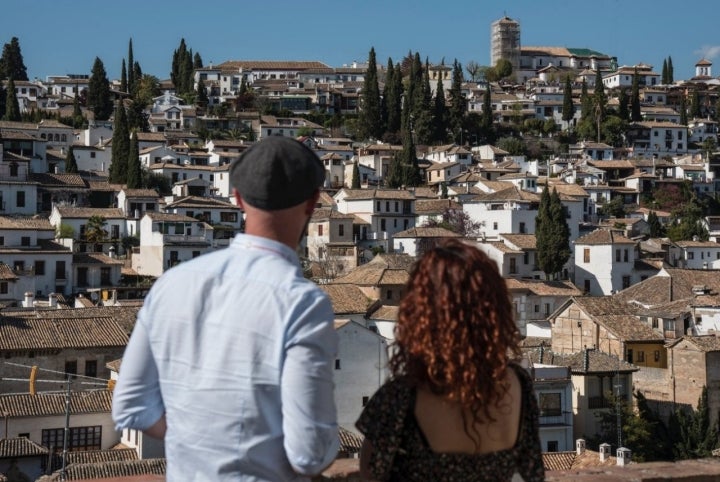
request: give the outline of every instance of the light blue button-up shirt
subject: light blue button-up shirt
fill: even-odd
[[[158,279],[144,302],[123,358],[119,379],[114,391],[113,414],[117,429],[147,429],[166,414],[167,426],[165,441],[168,481],[279,481],[304,480],[330,463],[336,455],[339,441],[333,393],[332,366],[337,350],[337,335],[334,330],[332,306],[322,290],[303,278],[296,253],[282,243],[240,233],[229,247],[178,265]]]

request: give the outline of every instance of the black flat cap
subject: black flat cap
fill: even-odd
[[[230,167],[230,183],[240,194],[243,200],[252,206],[265,210],[279,210],[295,206],[309,199],[325,181],[325,170],[318,156],[307,146],[289,137],[277,136],[270,136],[249,147]]]

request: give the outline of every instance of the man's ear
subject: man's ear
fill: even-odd
[[[236,190],[238,189],[233,188],[233,195],[236,201],[236,203],[239,207],[243,208],[243,202],[240,193]]]

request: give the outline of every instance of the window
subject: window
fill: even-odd
[[[16,194],[16,206],[19,207],[25,207],[25,192],[23,191],[18,191]]]
[[[343,224],[339,224],[338,227],[338,235],[340,236],[344,236],[344,226]]]
[[[68,439],[68,447],[70,451],[100,450],[102,438],[102,426],[91,426],[87,427],[71,427]],[[56,428],[52,429],[42,429],[42,445],[50,448],[55,453],[63,451],[64,432],[64,428]]]
[[[90,152],[90,158],[94,159],[96,157],[96,153],[94,152]]]
[[[539,393],[539,402],[540,416],[558,416],[562,415],[561,398],[561,393],[557,392],[553,393]]]
[[[86,360],[85,363],[85,375],[91,377],[96,377],[97,375],[97,361],[95,360]]]
[[[390,212],[390,203],[391,202],[387,201],[385,203],[385,210],[386,212]]]
[[[376,203],[376,211],[379,212],[381,211],[381,203],[382,202],[378,201]]]
[[[335,370],[340,370],[341,368],[341,363],[340,359],[335,359]]]
[[[396,200],[394,204],[395,212],[399,212],[399,202],[397,201]]]
[[[548,441],[547,444],[547,452],[558,452],[559,450],[559,446],[558,441]]]
[[[324,226],[321,224],[320,223],[317,227],[317,232],[318,236],[322,236],[323,234],[323,230]]]
[[[584,291],[587,293],[589,293],[591,288],[591,284],[589,279],[585,279],[584,282]]]
[[[493,222],[493,230],[498,230],[498,222]]]
[[[45,275],[45,261],[43,261],[37,260],[39,261],[35,261],[35,274],[38,275]]]
[[[687,253],[687,257],[689,260],[693,260],[694,258],[694,252],[691,251]]]
[[[392,299],[393,291],[391,290],[387,290],[386,294],[386,298],[387,300],[391,300]]]
[[[638,351],[637,354],[637,362],[644,362],[645,360],[644,351]]]
[[[615,260],[616,262],[620,262],[621,260],[621,251],[620,249],[616,249],[615,254]]]
[[[238,217],[236,212],[221,212],[220,214],[220,218],[221,222],[230,222],[234,223],[237,222]]]
[[[0,282],[0,294],[8,294],[8,283],[6,282]]]
[[[100,270],[100,281],[101,285],[105,286],[110,285],[112,284],[111,279],[111,268],[109,267],[101,267]]]
[[[655,350],[654,353],[654,360],[655,362],[659,362],[660,360],[660,352],[659,350]]]
[[[526,233],[526,229],[525,224],[524,222],[520,222],[519,225],[519,232],[522,234]]]
[[[364,406],[368,403],[369,399],[369,397],[367,396],[363,396],[362,399],[362,405]]]
[[[69,375],[73,375],[77,374],[77,361],[66,361],[65,364],[65,368],[64,372]]]
[[[624,249],[623,256],[623,260],[624,262],[628,262],[629,260],[629,251],[628,249]]]
[[[386,221],[385,219],[381,219],[380,222],[380,227],[381,231],[386,231]]]
[[[526,265],[530,264],[529,263],[529,252],[525,251],[523,255],[523,263]]]
[[[590,261],[590,248],[584,248],[583,254],[584,256],[584,260],[583,258],[584,263],[589,263]]]
[[[535,306],[534,304],[534,311],[535,313],[539,313],[540,311],[540,306],[536,304]]]
[[[632,348],[627,350],[626,361],[629,363],[633,363],[633,352]]]
[[[65,261],[56,261],[55,274],[55,279],[58,280],[65,280],[66,278],[66,268]]]
[[[21,246],[30,246],[30,244],[31,238],[28,236],[22,236],[21,239]]]
[[[624,289],[629,288],[631,283],[631,279],[630,276],[623,276],[622,279],[622,288]]]

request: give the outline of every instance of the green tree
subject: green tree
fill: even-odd
[[[672,59],[669,55],[668,60],[668,83],[673,85],[674,81],[674,70],[672,60]]]
[[[192,51],[187,48],[184,37],[182,38],[179,47],[174,51],[171,69],[171,80],[176,89],[179,96],[193,92],[193,56]]]
[[[565,210],[556,189],[551,192],[547,185],[542,192],[536,219],[536,245],[539,267],[546,275],[547,279],[557,279],[557,275],[562,269],[570,256],[570,250],[569,239],[570,233],[565,214]]]
[[[359,136],[363,139],[380,139],[384,130],[382,123],[380,97],[380,93],[377,72],[376,56],[374,46],[369,51],[368,65],[360,97],[360,108],[358,116],[358,124]]]
[[[3,120],[20,122],[22,118],[20,111],[19,103],[17,97],[15,87],[14,79],[10,78],[7,85],[5,111],[3,118]]]
[[[619,218],[624,218],[626,214],[624,202],[622,196],[618,195],[601,205],[598,212],[604,216]]]
[[[127,70],[125,60],[126,59],[122,59],[121,69],[121,73],[120,90],[123,92],[128,92],[128,85]]]
[[[110,86],[103,63],[100,58],[96,57],[94,63],[88,85],[87,104],[92,110],[96,120],[106,120],[110,118],[113,110],[113,103],[110,90]]]
[[[512,75],[513,71],[512,63],[509,60],[500,58],[496,63],[494,67],[495,73],[497,76],[498,80],[502,80],[506,79]]]
[[[137,189],[142,187],[142,168],[139,155],[139,146],[137,132],[133,131],[131,136],[127,164],[127,189]]]
[[[649,236],[655,238],[665,237],[665,227],[660,221],[655,211],[650,211],[647,221],[649,228]]]
[[[566,76],[565,81],[563,92],[562,120],[568,123],[568,127],[570,127],[570,121],[574,118],[575,112],[575,108],[573,103],[572,90],[572,86],[571,81],[569,76]]]
[[[468,213],[461,209],[451,208],[446,208],[442,214],[442,218],[438,219],[434,217],[429,218],[424,225],[424,227],[440,227],[451,231],[465,237],[478,235],[483,223],[472,219]]]
[[[709,457],[714,449],[718,447],[718,423],[711,424],[709,411],[707,387],[704,386],[698,401],[697,410],[687,410],[679,409],[675,412],[671,426],[675,428],[675,439],[674,452],[676,459],[695,459]]]
[[[684,125],[687,126],[688,124],[687,110],[686,101],[684,93],[680,93],[680,104],[679,108],[680,120],[680,125]]]
[[[132,38],[130,38],[128,45],[128,71],[127,88],[125,91],[132,94],[135,90],[135,85],[139,78],[135,76],[134,68],[135,64],[133,50]]]
[[[618,116],[621,120],[626,122],[630,120],[629,105],[629,99],[627,95],[626,89],[620,88],[618,95],[618,110],[617,112]]]
[[[73,100],[73,105],[72,126],[75,128],[79,128],[83,127],[85,123],[85,119],[83,115],[82,110],[80,106],[80,93],[78,92],[78,88],[76,85],[75,90],[75,94]]]
[[[667,59],[664,59],[663,62],[661,78],[661,82],[664,86],[665,85],[669,84],[668,80],[669,78],[668,74],[668,70]]]
[[[703,209],[697,197],[693,193],[689,201],[675,208],[671,213],[671,217],[667,232],[668,237],[673,241],[692,240],[696,238],[701,241],[707,241],[709,236],[708,230],[705,226],[704,221]]]
[[[76,158],[75,158],[73,145],[70,145],[68,149],[65,161],[65,173],[78,173],[78,168]]]
[[[446,101],[444,92],[442,79],[438,79],[434,101],[432,121],[433,123],[433,132],[432,139],[434,142],[442,144],[447,141],[447,112]]]
[[[398,188],[402,186],[404,179],[404,172],[402,160],[400,154],[395,153],[392,158],[390,162],[387,175],[385,179],[385,185],[390,188]]]
[[[111,160],[109,172],[109,182],[114,183],[125,184],[127,180],[127,171],[128,167],[127,162],[129,156],[130,144],[129,130],[126,115],[125,109],[122,102],[118,101],[114,117]]]
[[[400,158],[403,170],[403,185],[410,187],[418,186],[423,182],[418,163],[416,149],[412,133],[409,129],[404,130],[403,143],[403,150],[401,151]]]
[[[203,68],[203,62],[200,54],[196,52],[193,57],[193,69],[199,69]]]
[[[639,85],[639,75],[636,66],[634,70],[631,89],[631,109],[630,118],[632,122],[638,122],[642,120],[641,106],[640,102]]]
[[[581,102],[581,116],[580,120],[586,120],[592,116],[592,99],[588,93],[587,87],[587,83],[583,77],[581,89],[580,104]]]
[[[196,103],[197,103],[202,107],[206,107],[208,103],[209,99],[207,93],[205,84],[202,78],[200,78],[197,83],[196,99]]]
[[[390,134],[395,135],[400,131],[402,114],[402,96],[403,92],[402,79],[402,73],[399,64],[395,67],[391,58],[388,60],[383,99],[384,124],[386,129],[386,136]]]
[[[17,37],[12,37],[9,43],[4,44],[2,52],[2,56],[0,56],[0,80],[5,79],[13,79],[19,81],[27,81],[28,79],[27,73],[18,39]]]
[[[352,178],[351,183],[351,189],[360,189],[361,187],[360,173],[358,161],[356,159],[353,164]]]
[[[0,82],[0,119],[3,119],[5,114],[6,109],[7,95],[4,87],[2,82]]]
[[[491,143],[495,141],[494,118],[492,108],[492,100],[490,83],[486,83],[486,89],[483,98],[483,102],[480,126],[482,132],[485,138],[487,143]]]
[[[70,225],[65,223],[61,223],[56,230],[55,236],[57,239],[66,238],[70,239],[74,238],[75,233],[74,228]]]
[[[498,139],[496,143],[497,147],[506,151],[511,155],[524,155],[526,152],[526,147],[525,143],[522,138],[518,137],[503,137]]]
[[[85,241],[92,243],[100,243],[106,240],[108,236],[108,233],[105,227],[107,223],[106,219],[102,216],[98,215],[94,215],[87,219],[88,221],[85,232]]]
[[[699,94],[697,89],[693,89],[690,99],[690,115],[691,119],[696,119],[701,117],[700,103],[699,98]]]
[[[452,134],[455,137],[454,142],[460,144],[462,141],[462,131],[467,112],[467,104],[465,96],[462,93],[462,84],[464,80],[462,66],[456,59],[453,64],[452,73],[452,81],[448,96],[450,101],[449,112],[449,127]]]

